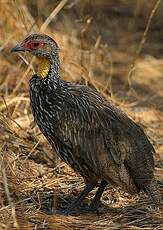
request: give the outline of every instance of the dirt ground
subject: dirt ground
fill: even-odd
[[[48,0],[33,1],[17,0],[2,0],[0,4],[0,77],[0,189],[0,229],[21,229],[45,229],[49,230],[82,229],[163,229],[163,208],[157,209],[153,207],[150,201],[143,192],[138,195],[132,196],[117,188],[108,186],[102,198],[105,207],[104,212],[65,216],[55,214],[56,210],[62,208],[72,201],[82,189],[84,185],[82,178],[71,170],[66,164],[59,160],[34,123],[30,108],[28,89],[28,82],[34,70],[35,64],[28,54],[13,55],[9,51],[16,43],[24,38],[28,33],[41,31],[55,38],[60,47],[61,69],[62,78],[72,82],[83,82],[88,85],[92,84],[106,97],[122,109],[134,120],[143,127],[156,151],[154,156],[155,162],[155,175],[159,184],[160,193],[163,194],[163,47],[163,22],[162,17],[163,5],[162,1],[150,0],[119,0],[115,1],[111,0],[91,0],[54,1]],[[95,192],[94,190],[85,201],[86,206]]]

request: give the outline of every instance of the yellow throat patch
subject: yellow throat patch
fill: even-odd
[[[50,63],[48,59],[49,58],[39,58],[41,57],[37,58],[38,62],[38,68],[37,75],[42,78],[45,78],[48,74],[50,67]]]

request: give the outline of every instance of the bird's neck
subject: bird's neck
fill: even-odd
[[[47,78],[47,77],[53,80],[57,80],[59,77],[59,71],[60,69],[59,60],[58,56],[55,55],[50,58],[42,57],[37,57],[38,63],[38,65],[37,76],[41,78]]]

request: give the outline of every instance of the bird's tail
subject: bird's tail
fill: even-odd
[[[159,191],[159,187],[157,181],[153,178],[150,183],[150,184],[145,187],[144,190],[146,194],[150,197],[153,203],[159,206],[161,205],[161,195]]]

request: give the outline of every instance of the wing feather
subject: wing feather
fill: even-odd
[[[143,130],[120,110],[107,101],[96,91],[86,86],[79,86],[69,86],[69,88],[65,103],[64,113],[59,123],[57,130],[57,136],[62,141],[70,148],[76,158],[80,158],[84,162],[91,168],[98,173],[98,167],[105,167],[107,159],[110,164],[114,164],[116,169],[117,165],[125,164],[136,179],[142,178],[143,173],[145,178],[153,175],[153,168],[154,166],[152,153],[154,150]]]

